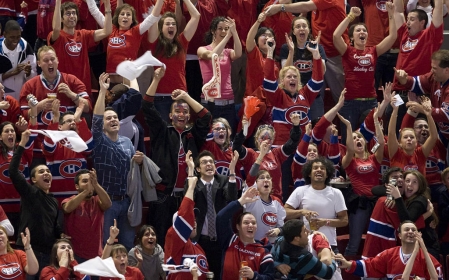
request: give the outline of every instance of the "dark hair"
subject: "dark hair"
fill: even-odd
[[[350,39],[351,46],[353,46],[353,36],[354,30],[356,26],[364,26],[366,30],[367,28],[366,24],[362,22],[357,22],[359,23],[355,23],[350,26],[348,30],[349,39]]]
[[[4,142],[0,140],[0,145],[1,153],[3,158],[6,159],[8,158],[8,148]],[[14,125],[13,123],[8,121],[5,121],[0,124],[0,133],[3,133],[4,128],[8,125],[10,125],[14,128],[13,129],[15,133],[14,127]],[[15,149],[15,145],[13,148],[13,152]]]
[[[189,109],[189,113],[190,111],[190,107],[187,102],[183,99],[178,99],[180,100],[175,100],[171,105],[170,109],[170,113],[172,112],[175,105],[183,104],[187,104]]]
[[[73,251],[73,248],[72,244],[70,240],[65,238],[60,238],[62,239],[57,239],[53,245],[50,256],[50,261],[49,266],[59,269],[59,261],[57,256],[57,252],[59,245],[59,243],[65,242],[69,244],[72,248]],[[70,277],[69,279],[71,279]]]
[[[112,97],[111,103],[112,103],[120,98],[121,96],[129,91],[129,87],[125,85],[120,83],[121,84],[117,84],[111,88],[110,93],[111,93],[113,98]]]
[[[421,22],[422,21],[424,21],[424,30],[427,26],[428,22],[428,16],[426,12],[421,9],[413,9],[407,14],[409,14],[413,12],[417,13],[418,20]]]
[[[304,179],[305,179],[306,184],[310,184],[311,183],[310,174],[312,170],[312,167],[314,163],[321,163],[325,166],[326,170],[326,176],[325,184],[328,185],[335,172],[335,168],[331,161],[323,157],[318,157],[314,159],[306,162],[303,168],[302,174]]]
[[[140,229],[138,234],[137,235],[137,240],[138,244],[142,246],[142,239],[145,234],[145,232],[151,230],[155,233],[156,237],[156,244],[157,242],[157,238],[156,231],[155,227],[154,227],[150,225],[142,225]]]
[[[6,22],[4,30],[4,33],[11,31],[21,31],[21,28],[19,24],[16,20],[10,20]]]
[[[382,183],[384,184],[388,184],[389,182],[389,177],[390,177],[392,173],[399,172],[403,173],[402,172],[402,169],[398,167],[392,167],[387,170],[387,171],[383,173],[382,178]]]
[[[110,255],[111,257],[115,256],[113,255],[119,253],[125,253],[127,257],[128,256],[128,252],[126,248],[125,249],[124,245],[120,244],[115,244],[114,246],[113,244]]]
[[[404,175],[404,180],[406,180],[406,176],[411,174],[415,176],[418,180],[418,191],[409,198],[405,199],[404,198],[406,206],[408,207],[411,202],[416,198],[419,196],[423,196],[427,198],[428,199],[430,199],[430,195],[427,181],[423,174],[417,170],[409,170],[405,172],[404,171],[403,177]]]
[[[256,45],[259,49],[258,42],[259,37],[266,33],[266,31],[270,31],[275,39],[275,33],[273,29],[268,27],[260,27],[257,32],[255,36],[255,39]]]
[[[38,164],[38,165],[31,169],[30,176],[31,181],[33,184],[32,179],[33,178],[34,178],[37,171],[37,168],[41,166],[44,166],[48,168],[49,167],[45,164]]]
[[[63,17],[65,11],[71,9],[75,9],[78,20],[79,18],[79,11],[78,6],[73,2],[69,1],[61,4],[61,10],[60,8],[61,13],[61,17]]]
[[[236,221],[236,225],[240,225],[242,222],[244,216],[247,215],[252,215],[254,218],[254,214],[253,214],[250,212],[245,211],[241,213],[237,216],[237,217],[235,221]]]
[[[297,44],[297,39],[295,35],[294,34],[294,30],[295,22],[298,20],[305,20],[308,26],[309,30],[309,34],[307,40],[312,40],[312,36],[311,27],[309,20],[305,17],[301,16],[296,16],[298,17],[293,18],[291,25],[291,35],[294,46],[294,55],[296,55],[298,51],[299,52]],[[304,60],[307,60],[312,58],[313,56],[311,52],[306,48],[304,50]]]
[[[416,226],[416,225],[413,221],[409,220],[403,220],[405,221],[401,222],[398,228],[398,233],[401,233],[401,231],[403,224],[407,223],[411,223]]]
[[[122,10],[127,9],[128,9],[131,11],[132,15],[132,22],[130,28],[131,28],[138,24],[137,18],[136,16],[136,12],[133,6],[132,6],[128,4],[123,4],[123,5],[119,7],[115,10],[114,15],[112,19],[112,24],[117,28],[119,28],[118,19],[119,16]]]
[[[209,156],[215,161],[215,158],[213,154],[208,150],[203,150],[197,157],[194,161],[195,167],[195,169],[199,167],[200,165],[200,160],[202,157]]]
[[[80,169],[77,173],[74,179],[75,185],[78,185],[79,183],[80,176],[84,174],[90,174],[90,171],[87,169]]]
[[[287,221],[282,228],[283,228],[283,234],[285,241],[289,243],[293,241],[295,237],[300,236],[304,226],[304,222],[302,220],[298,219],[293,219]]]
[[[448,68],[449,66],[449,50],[443,49],[442,49],[433,53],[431,59],[434,60],[438,60],[440,61],[438,66],[442,68]]]
[[[425,114],[419,113],[415,119],[415,121],[419,120],[423,120],[427,122],[428,122],[427,118]]]
[[[183,47],[178,38],[179,32],[179,24],[176,19],[176,15],[171,12],[166,12],[160,19],[158,23],[158,28],[159,32],[158,41],[155,48],[154,52],[156,56],[163,56],[169,58],[173,56],[182,53]],[[166,18],[174,18],[176,25],[176,33],[174,37],[172,42],[171,42],[163,36],[162,29]]]
[[[108,111],[112,111],[117,114],[117,113],[113,107],[106,107],[104,111],[104,112]]]
[[[217,29],[220,22],[225,22],[225,17],[219,16],[214,18],[213,18],[210,24],[209,30],[205,33],[204,38],[204,42],[209,45],[210,44],[213,42],[213,31],[214,33]]]
[[[59,121],[59,125],[63,125],[64,124],[64,120],[63,120],[65,116],[70,115],[74,115],[74,112],[68,111],[60,115]]]

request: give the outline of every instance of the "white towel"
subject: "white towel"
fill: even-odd
[[[74,270],[86,275],[94,276],[111,277],[116,277],[121,279],[125,279],[124,275],[120,274],[117,270],[114,264],[112,257],[103,260],[99,257],[89,260],[75,266]]]

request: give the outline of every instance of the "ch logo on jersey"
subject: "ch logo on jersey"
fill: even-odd
[[[59,167],[59,172],[62,177],[67,178],[74,178],[77,172],[81,169],[83,165],[81,161],[77,160],[66,160],[68,161],[64,161]]]
[[[205,256],[201,254],[198,254],[196,258],[196,263],[200,270],[204,273],[208,271],[208,265],[207,260]]]
[[[313,63],[312,61],[301,60],[297,60],[296,62],[295,60],[294,66],[296,66],[300,73],[307,73],[312,71]]]
[[[49,125],[51,122],[53,118],[53,113],[50,111],[45,111],[39,114],[38,115],[38,122],[45,125]],[[63,106],[60,106],[59,110],[61,114],[65,113],[67,111],[67,107]]]
[[[386,7],[386,1],[377,1],[376,4],[377,9],[383,12],[387,12]]]
[[[372,65],[371,64],[371,60],[368,58],[361,58],[358,60],[358,64],[363,67],[366,66]]]
[[[299,115],[300,121],[300,125],[305,125],[309,122],[308,113],[309,109],[307,107],[303,106],[296,106],[298,105],[290,107],[288,110],[285,111],[285,119],[289,124],[293,124],[291,120],[291,115],[292,113],[296,113]],[[303,99],[304,97],[302,95],[298,95],[298,99],[299,98]]]
[[[9,176],[9,172],[8,167],[9,169],[9,163],[5,163],[7,164],[2,164],[0,167],[0,182],[3,183],[8,184],[12,184],[12,183]],[[25,166],[21,163],[20,162],[19,169],[23,176],[23,171],[25,170]]]
[[[122,47],[126,45],[126,38],[124,34],[123,35],[116,37],[114,37],[110,38],[109,42],[109,46],[113,48],[117,48]]]
[[[68,148],[73,150],[73,147],[69,140],[66,138],[65,138],[61,140],[60,139],[59,143]]]
[[[272,212],[266,212],[262,214],[262,222],[266,225],[270,227],[275,227],[277,224],[277,214],[276,214]]]
[[[14,279],[21,275],[22,273],[22,272],[18,263],[12,263],[8,264],[2,265],[0,267],[0,277],[3,279]]]
[[[221,161],[215,161],[216,173],[221,175],[228,176],[229,174],[229,162]],[[236,176],[236,181],[237,189],[241,189],[242,183],[243,181],[240,177]]]
[[[438,173],[440,170],[438,166],[438,159],[434,156],[430,156],[427,158],[426,165],[426,174],[434,173]]]
[[[372,165],[362,165],[357,167],[357,170],[359,174],[366,174],[372,172],[374,169]]]
[[[441,133],[448,134],[449,134],[449,124],[447,123],[442,122],[438,122],[437,124],[439,129],[440,129]]]
[[[418,166],[415,164],[409,164],[411,165],[407,165],[403,167],[404,172],[405,171],[414,170],[418,170]]]
[[[411,40],[409,37],[406,42],[402,45],[402,51],[407,52],[409,52],[413,50],[416,46],[418,42],[418,39]]]
[[[65,48],[66,52],[71,56],[80,56],[80,53],[82,49],[82,43],[73,41],[69,41],[71,42],[66,43]]]

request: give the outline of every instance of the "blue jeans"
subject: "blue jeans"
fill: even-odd
[[[380,86],[385,86],[385,83],[390,82],[392,82],[395,74],[394,68],[396,65],[398,54],[396,54],[387,52],[378,57],[376,64],[375,73],[375,87],[376,91]]]
[[[159,112],[162,119],[169,124],[171,124],[171,119],[170,121],[169,115],[171,111],[171,106],[173,102],[171,96],[155,96],[154,101],[154,105],[157,111]]]
[[[130,199],[129,197],[122,200],[112,201],[112,205],[109,209],[105,211],[104,216],[103,242],[104,246],[110,235],[110,227],[114,225],[114,219],[118,220],[117,221],[117,226],[120,232],[117,238],[119,243],[125,246],[128,251],[134,247],[135,229],[130,224],[127,216],[130,203]]]
[[[377,105],[377,99],[365,101],[357,100],[345,100],[343,106],[339,112],[342,116],[350,122],[352,127],[352,131],[356,130],[364,120],[360,120],[361,115],[366,111],[378,106]],[[346,127],[343,123],[339,123],[341,124],[340,128],[341,138],[342,143],[346,143]]]
[[[345,252],[344,256],[353,256],[358,254],[359,247],[364,231],[372,213],[373,207],[371,203],[368,203],[366,209],[358,208],[355,213],[349,213],[349,238],[347,246]]]
[[[49,265],[50,263],[50,254],[45,253],[37,251],[34,250],[34,253],[38,262],[39,266],[39,268],[38,272],[34,275],[28,275],[27,273],[26,280],[39,280],[40,278],[40,274],[43,268]]]

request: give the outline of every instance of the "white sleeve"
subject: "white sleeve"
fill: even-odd
[[[347,210],[342,192],[338,189],[333,189],[335,194],[334,197],[335,213],[339,213],[339,212]]]
[[[416,9],[418,1],[419,0],[409,0],[407,4],[406,11],[408,14],[411,10]]]
[[[95,2],[95,0],[86,0],[86,2],[88,6],[89,11],[96,21],[98,25],[102,28],[104,28],[104,16],[99,10]]]
[[[285,204],[289,204],[291,206],[295,209],[296,209],[300,208],[301,204],[301,200],[303,196],[303,189],[307,187],[306,186],[302,186],[295,189],[288,199]]]
[[[278,227],[282,227],[284,225],[284,221],[286,217],[286,212],[284,207],[277,201],[275,201],[277,210],[277,225]]]
[[[139,25],[139,30],[140,34],[142,34],[148,30],[152,25],[158,22],[161,17],[161,16],[156,17],[151,14],[150,15],[146,17],[144,21]]]
[[[11,223],[9,219],[4,219],[6,220],[0,221],[0,225],[4,227],[6,230],[6,234],[9,236],[13,236],[14,234],[14,228]]]

